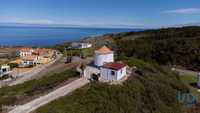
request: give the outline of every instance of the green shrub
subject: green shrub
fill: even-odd
[[[16,68],[19,66],[17,63],[11,63],[7,64],[9,65],[11,69]]]
[[[9,75],[7,74],[5,75],[1,77],[0,76],[0,80],[4,80],[9,78]]]
[[[116,38],[112,37],[116,42],[116,53],[118,54],[119,58],[119,59],[123,59],[125,57],[133,57],[145,60],[145,61],[156,62],[163,65],[169,64],[172,65],[178,65],[199,67],[200,65],[200,56],[199,58],[200,50],[200,39],[199,37],[200,27],[185,27],[181,28],[171,28],[154,30],[150,30],[138,32],[130,33],[126,35],[130,38],[127,38],[127,36],[120,36],[120,38]]]

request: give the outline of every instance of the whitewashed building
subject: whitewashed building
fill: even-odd
[[[92,44],[88,43],[83,43],[75,42],[71,44],[71,48],[76,49],[80,49],[91,48],[92,46]]]
[[[36,64],[37,64],[38,60],[38,56],[34,55],[29,55],[31,56],[26,56],[22,58],[21,65],[23,67],[32,66]]]
[[[126,66],[125,64],[117,63],[110,63],[103,65],[100,70],[100,74],[102,79],[107,80],[115,81],[117,80],[121,80],[125,75],[126,77]]]
[[[107,63],[114,62],[114,52],[110,50],[110,49],[105,46],[104,46],[98,50],[95,51],[95,55],[94,64],[97,66],[102,66]]]
[[[18,53],[20,57],[23,57],[32,55],[32,54],[34,51],[34,49],[30,48],[22,48],[18,51],[20,52]]]
[[[84,70],[84,77],[88,78],[88,79],[104,81],[115,81],[120,80],[126,76],[126,65],[121,63],[118,63],[114,62],[114,52],[110,50],[110,49],[105,46],[104,46],[98,50],[95,51],[94,63],[86,66],[86,68]]]
[[[11,71],[10,66],[8,65],[1,65],[0,68],[0,77],[1,77],[10,73]]]

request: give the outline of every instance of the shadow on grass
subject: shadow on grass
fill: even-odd
[[[193,82],[194,83],[190,83],[189,85],[194,88],[199,89],[200,87],[197,86],[197,83]]]

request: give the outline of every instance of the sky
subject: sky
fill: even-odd
[[[15,23],[38,24],[68,24],[72,25],[95,26],[133,26],[156,27],[169,26],[174,25],[196,23],[200,23],[200,0],[0,0],[0,23]]]

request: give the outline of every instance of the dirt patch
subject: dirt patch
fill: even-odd
[[[16,68],[12,70],[13,72],[18,73],[22,73],[27,72],[32,70],[32,68]]]
[[[15,48],[0,48],[0,58],[11,58],[16,56],[16,53],[17,49]]]
[[[44,76],[46,76],[54,74],[63,72],[68,69],[70,69],[77,66],[79,64],[75,63],[71,63],[65,64],[63,60],[63,58],[59,60],[55,63],[49,67],[47,68],[49,69],[46,69],[40,72],[35,76],[34,75],[33,79],[38,79]]]

